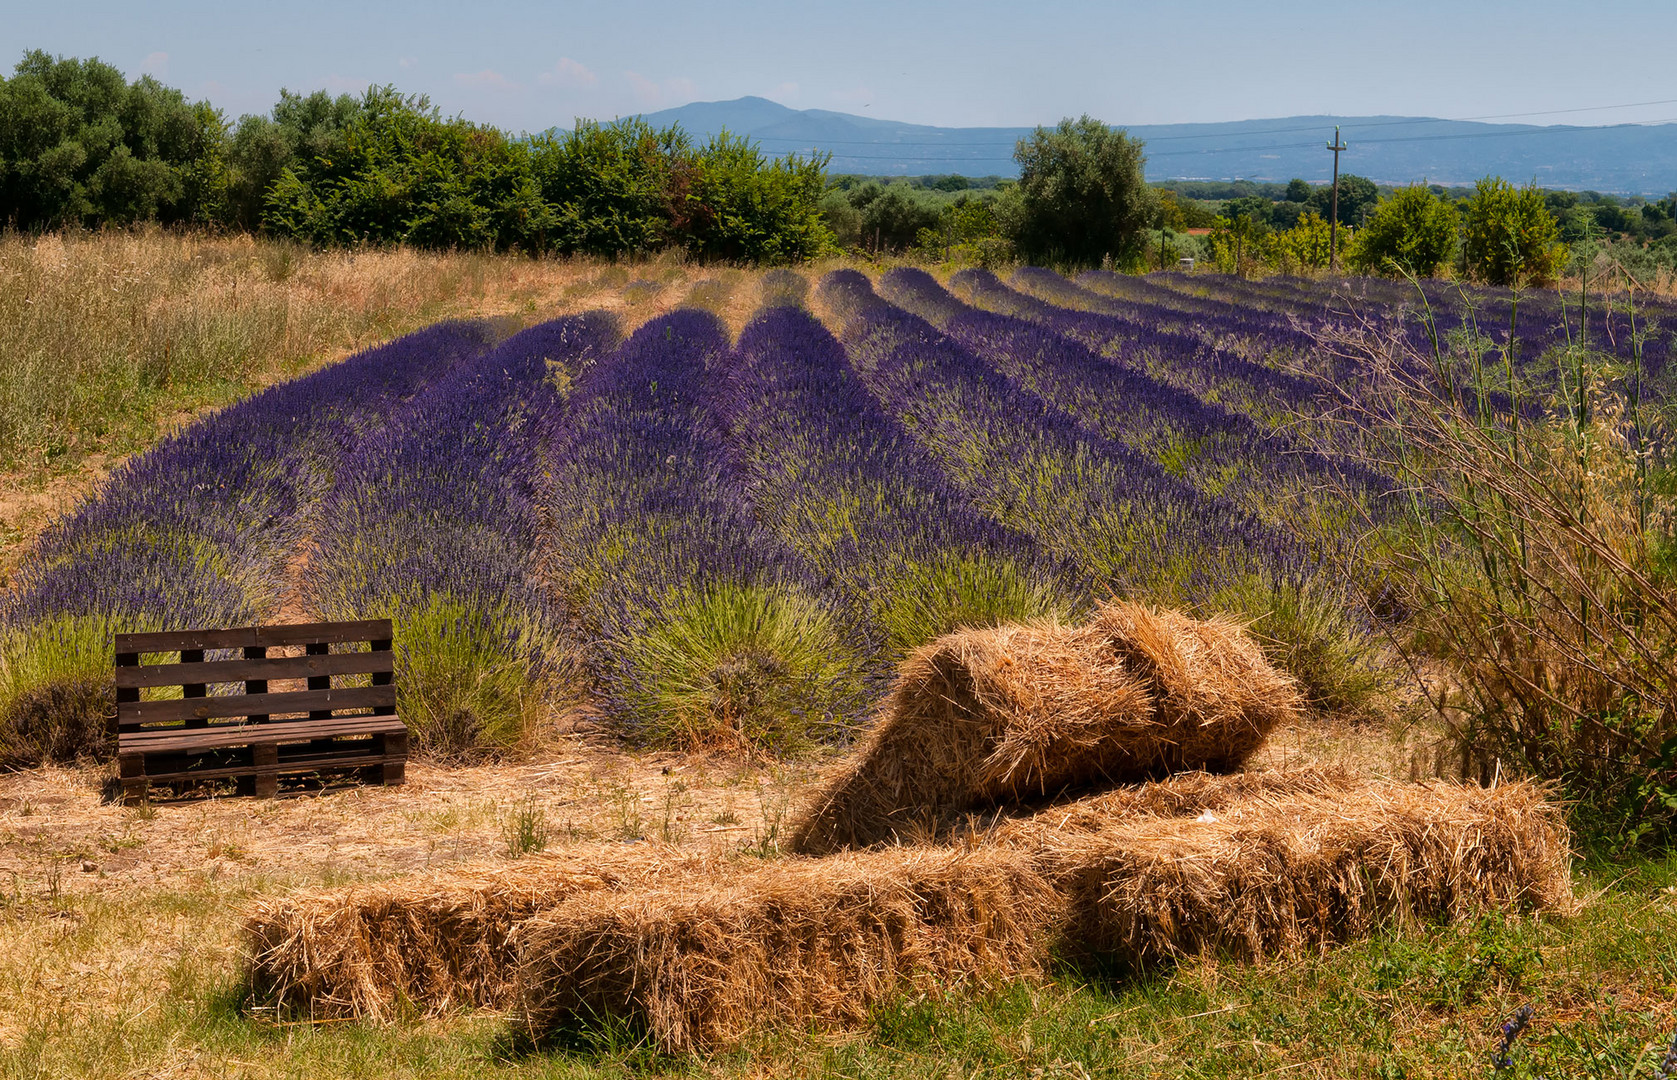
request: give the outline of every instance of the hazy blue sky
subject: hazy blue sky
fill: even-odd
[[[1677,119],[1677,103],[1562,115],[1547,111],[1676,98],[1677,1],[1619,0],[1590,5],[1552,1],[1412,0],[1402,3],[1322,2],[1032,3],[974,0],[945,6],[872,0],[811,5],[633,0],[612,4],[535,3],[524,0],[385,3],[295,0],[283,4],[88,2],[66,0],[0,0],[0,71],[31,47],[74,56],[97,55],[133,76],[145,71],[237,114],[269,109],[281,87],[357,91],[376,81],[427,94],[446,111],[516,129],[539,130],[581,115],[605,118],[703,100],[758,94],[797,108],[823,108],[936,125],[1028,125],[1086,112],[1115,124],[1230,120],[1302,114],[1406,114],[1460,118],[1519,113],[1529,122],[1594,123]]]

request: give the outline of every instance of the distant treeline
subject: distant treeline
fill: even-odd
[[[658,130],[636,119],[605,125],[580,120],[573,131],[522,138],[458,118],[444,118],[426,99],[375,86],[359,97],[284,93],[269,116],[246,116],[234,124],[208,102],[193,102],[147,75],[131,83],[109,64],[30,52],[0,84],[0,223],[23,231],[157,222],[241,228],[324,246],[404,243],[422,247],[613,255],[679,247],[700,258],[772,263],[807,259],[832,245],[819,205],[826,185],[824,158],[766,158],[748,141],[723,133],[699,146],[676,127]]]

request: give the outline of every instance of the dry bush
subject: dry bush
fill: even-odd
[[[1300,698],[1291,680],[1271,667],[1241,627],[1222,620],[1205,621],[1117,602],[1101,606],[1090,624],[1076,628],[1050,623],[962,631],[939,639],[908,657],[864,746],[798,817],[791,828],[790,851],[819,854],[935,832],[974,806],[1136,781],[1187,769],[1237,769],[1275,725],[1298,714]]]
[[[1576,807],[1575,820],[1600,839],[1622,844],[1669,833],[1677,819],[1677,566],[1671,556],[1677,508],[1655,481],[1652,467],[1669,456],[1669,438],[1647,403],[1636,329],[1631,364],[1569,346],[1546,372],[1523,371],[1509,344],[1437,333],[1435,351],[1421,354],[1390,326],[1370,325],[1337,331],[1325,344],[1361,370],[1359,394],[1344,398],[1344,418],[1364,432],[1370,464],[1404,484],[1416,507],[1411,536],[1376,555],[1383,590],[1408,616],[1408,649],[1416,669],[1430,656],[1445,660],[1455,677],[1429,697],[1459,746],[1461,774],[1487,781],[1506,771],[1560,782]]]
[[[521,926],[521,996],[525,1020],[537,1034],[569,1021],[616,1017],[640,1022],[661,1050],[678,1051],[727,1046],[762,1026],[778,1023],[860,1026],[880,1002],[912,991],[941,997],[1042,974],[1061,906],[1055,891],[1022,854],[1007,850],[899,849],[759,865],[728,879],[679,881],[621,894],[592,893],[543,911]]]

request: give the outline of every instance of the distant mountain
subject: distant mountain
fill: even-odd
[[[1245,179],[1283,182],[1295,176],[1319,183],[1331,177],[1332,156],[1325,148],[1336,124],[1349,148],[1341,157],[1341,169],[1385,183],[1421,181],[1461,186],[1491,174],[1520,184],[1533,179],[1547,187],[1661,195],[1677,189],[1677,124],[1591,127],[1495,124],[1400,116],[1299,116],[1211,124],[1133,125],[1127,130],[1147,144],[1149,179]],[[794,110],[758,96],[731,101],[696,103],[645,115],[655,125],[678,123],[695,136],[706,137],[722,129],[753,138],[769,153],[824,151],[832,153],[831,172],[879,175],[1016,175],[1011,151],[1028,128],[946,128],[903,123],[824,110]]]

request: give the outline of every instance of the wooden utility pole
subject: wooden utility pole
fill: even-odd
[[[1340,139],[1340,128],[1336,126],[1334,140],[1326,146],[1334,155],[1330,218],[1330,271],[1337,271],[1337,193],[1338,161],[1340,152],[1347,149]]]

